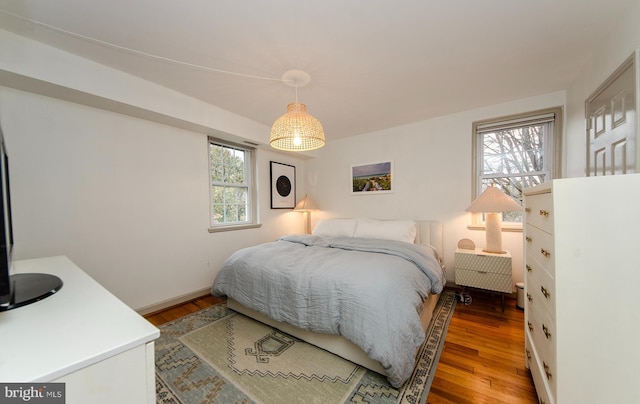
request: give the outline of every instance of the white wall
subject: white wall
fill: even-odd
[[[304,159],[263,149],[257,151],[259,214],[262,228],[209,234],[207,134],[231,138],[238,136],[259,143],[268,139],[268,127],[143,80],[7,32],[0,30],[0,121],[10,153],[16,260],[65,254],[123,301],[135,309],[147,308],[201,291],[209,287],[223,260],[238,249],[274,239],[283,234],[304,231],[303,216],[289,210],[270,210],[269,160],[297,166],[297,175],[304,176]],[[298,197],[304,196],[304,185],[300,180],[297,191]]]
[[[269,161],[273,160],[298,166],[298,173],[305,173],[300,160],[264,150],[258,150],[259,205],[262,228],[209,234],[208,142],[205,135],[51,98],[0,87],[0,118],[10,159],[13,214],[15,233],[15,259],[65,255],[126,303],[137,309],[209,287],[222,261],[237,249],[273,239],[284,234],[303,231],[302,215],[289,211],[271,210],[269,203]]]
[[[474,121],[556,106],[564,106],[565,98],[564,92],[557,92],[503,104],[453,114],[429,120],[333,142],[316,152],[314,160],[307,162],[306,189],[321,210],[313,215],[313,222],[325,217],[372,217],[386,219],[429,219],[442,221],[444,229],[444,256],[448,280],[454,281],[454,251],[459,240],[463,238],[472,239],[478,247],[484,246],[484,231],[469,230],[470,216],[465,210],[472,201],[471,187],[472,125]],[[395,193],[389,194],[378,194],[352,195],[350,191],[350,169],[353,164],[393,160]],[[502,246],[512,252],[514,267],[514,282],[522,281],[522,232],[510,233],[504,232]]]

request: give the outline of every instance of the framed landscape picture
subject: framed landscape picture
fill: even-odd
[[[271,189],[271,209],[293,209],[296,203],[295,198],[295,166],[270,161]]]
[[[382,162],[361,164],[351,166],[350,172],[352,187],[351,193],[355,195],[368,194],[392,193],[394,191],[393,184],[393,161],[384,161]]]

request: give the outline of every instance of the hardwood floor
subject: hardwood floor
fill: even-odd
[[[163,324],[211,306],[224,301],[223,299],[217,298],[210,295],[207,295],[167,309],[146,315],[144,317],[155,326],[159,326]]]
[[[538,403],[530,374],[524,365],[524,312],[515,307],[515,300],[505,299],[505,312],[501,312],[501,301],[499,295],[472,290],[473,303],[467,306],[458,303],[448,330],[443,351],[440,358],[427,402],[432,404],[441,403]],[[145,316],[152,323],[157,326],[223,301],[209,295],[180,305]]]
[[[505,312],[502,312],[500,295],[471,289],[472,303],[468,306],[458,303],[449,327],[427,403],[493,403],[538,403],[530,372],[525,368],[524,349],[524,312],[515,307],[515,299],[505,299]]]

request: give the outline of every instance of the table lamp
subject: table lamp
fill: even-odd
[[[306,219],[305,230],[306,234],[310,234],[311,224],[310,216],[311,214],[311,210],[316,210],[317,208],[315,205],[306,194],[303,199],[294,207],[294,211],[302,212],[302,213],[306,214]]]
[[[471,205],[465,210],[470,212],[485,213],[486,233],[486,245],[483,251],[491,253],[502,254],[507,253],[502,248],[502,234],[501,230],[502,222],[502,212],[522,210],[522,208],[517,202],[497,188],[492,185],[473,201]]]

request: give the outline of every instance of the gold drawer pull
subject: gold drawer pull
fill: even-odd
[[[545,298],[549,299],[550,297],[550,293],[546,290],[547,289],[543,287],[545,286],[541,286],[541,292],[545,297]]]
[[[533,332],[533,328],[534,329],[531,323],[531,322],[528,321],[527,324],[530,331]]]
[[[531,208],[528,208],[528,207],[524,209],[526,213],[531,213]]]
[[[543,365],[547,379],[551,379],[552,378],[552,374],[549,370],[549,366],[543,360]]]
[[[526,264],[526,269],[528,272],[532,272],[532,267],[531,269],[530,265]]]
[[[532,238],[528,236],[527,237],[526,235],[525,240],[530,243],[531,241],[532,243]]]
[[[548,258],[551,254],[546,250],[542,248],[541,247],[541,251],[540,251],[542,255]]]
[[[551,338],[551,334],[549,330],[544,323],[542,326],[542,329],[544,333],[546,338],[549,339]]]
[[[482,275],[489,273],[486,271],[477,271],[478,274],[484,274]]]
[[[540,215],[546,217],[550,216],[549,215],[549,212],[546,210],[542,210],[542,208],[539,212]]]
[[[526,295],[529,302],[531,302],[533,299],[532,295],[529,293],[526,294]]]

